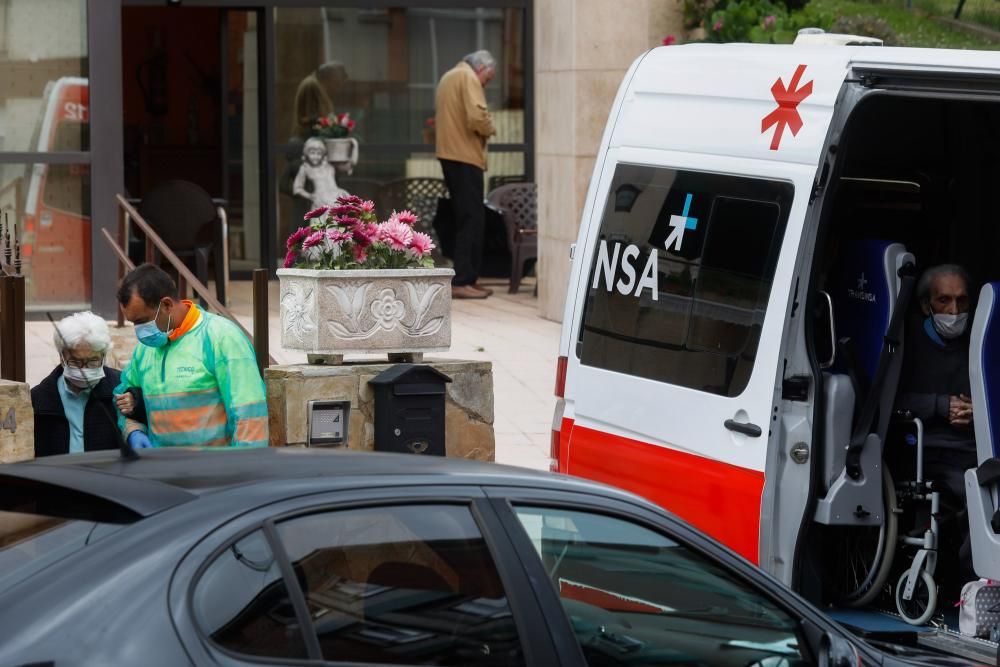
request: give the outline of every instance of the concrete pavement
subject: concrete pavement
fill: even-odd
[[[453,302],[452,345],[450,352],[428,355],[433,358],[481,360],[493,362],[496,457],[497,462],[547,470],[552,417],[555,399],[553,394],[560,325],[539,317],[536,300],[532,295],[535,280],[527,278],[516,295],[506,294],[507,281],[482,281],[496,292],[486,300],[457,300]],[[59,363],[52,338],[52,325],[46,321],[33,321],[26,324],[26,348],[27,380],[32,386],[42,379]],[[270,284],[269,301],[269,329],[271,354],[279,364],[305,363],[305,354],[280,348],[278,285],[275,281]],[[230,308],[248,330],[253,330],[250,282],[236,282],[231,285]]]

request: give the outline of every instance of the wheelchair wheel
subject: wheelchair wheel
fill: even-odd
[[[895,592],[895,599],[897,610],[906,622],[912,625],[921,626],[928,622],[936,610],[937,596],[937,588],[933,578],[927,571],[921,569],[919,578],[915,585],[911,600],[903,600],[903,592],[911,572],[908,568],[901,576],[897,584]]]
[[[895,490],[889,470],[883,466],[884,519],[881,526],[849,526],[831,527],[827,547],[826,579],[835,603],[852,607],[864,607],[873,602],[881,593],[890,573],[897,543],[898,529],[898,510]]]

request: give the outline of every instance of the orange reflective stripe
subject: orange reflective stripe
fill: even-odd
[[[188,432],[209,429],[221,429],[223,433],[228,420],[224,406],[220,402],[211,405],[169,410],[159,410],[151,412],[149,416],[154,433],[158,435],[168,435],[174,433]]]
[[[228,437],[223,437],[221,438],[215,439],[204,443],[199,446],[205,447],[227,447],[230,445],[230,441]]]
[[[237,424],[234,440],[238,443],[248,443],[268,440],[268,422],[267,417],[255,417],[240,419]]]

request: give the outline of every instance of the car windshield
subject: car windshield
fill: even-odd
[[[19,512],[0,512],[0,590],[4,590],[16,583],[81,549],[102,536],[121,528],[117,525],[77,520]]]

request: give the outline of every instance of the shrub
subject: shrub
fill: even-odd
[[[899,46],[903,45],[892,28],[884,19],[873,16],[849,16],[836,19],[830,28],[831,32],[871,37],[882,39],[886,46]]]
[[[713,12],[710,21],[706,26],[708,41],[723,42],[789,43],[794,39],[794,31],[790,30],[789,18],[785,6],[766,0],[733,0],[726,7]]]

